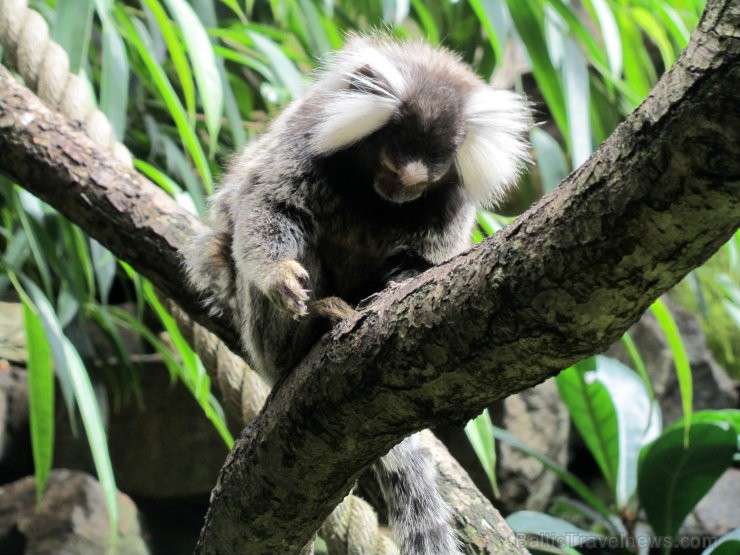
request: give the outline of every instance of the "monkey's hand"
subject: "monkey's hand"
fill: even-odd
[[[309,294],[307,288],[309,281],[308,272],[295,260],[289,259],[272,264],[264,276],[262,284],[263,291],[271,301],[279,308],[289,313],[296,319],[300,318],[308,314],[307,305]]]

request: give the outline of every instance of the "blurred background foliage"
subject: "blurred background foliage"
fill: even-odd
[[[703,0],[336,0],[36,0],[30,3],[50,24],[53,38],[69,52],[73,70],[84,74],[116,133],[135,155],[135,167],[197,215],[204,215],[206,201],[231,153],[263,130],[270,117],[305,89],[311,71],[344,42],[348,32],[382,31],[401,37],[419,37],[454,50],[484,78],[497,86],[525,92],[536,110],[531,140],[535,165],[502,211],[511,217],[529,206],[582,162],[646,96],[659,77],[678,57],[702,13]],[[52,464],[53,404],[52,360],[69,415],[80,414],[101,480],[112,499],[115,483],[105,441],[105,416],[122,403],[140,400],[137,372],[131,366],[122,330],[132,330],[163,358],[173,378],[183,381],[228,444],[232,441],[202,365],[179,333],[147,282],[59,214],[7,180],[0,178],[3,255],[0,288],[7,299],[13,290],[24,305],[31,375],[32,431],[38,482],[41,487]],[[715,356],[730,375],[740,379],[740,235],[736,235],[719,253],[677,287],[674,298],[701,318]],[[632,500],[636,486],[611,501],[600,501],[569,477],[565,482],[590,499],[597,514],[617,532],[628,522],[619,515],[636,511]],[[484,418],[468,429],[483,464],[493,470],[493,430]],[[682,359],[679,335],[670,343],[683,370],[682,391],[687,420],[691,422],[691,369]],[[482,211],[475,239],[496,231],[508,218]],[[91,323],[117,355],[117,364],[108,364],[88,331]],[[596,457],[612,487],[618,486],[608,456]],[[582,377],[607,363],[591,361],[590,370],[571,369]],[[667,321],[663,327],[671,334],[670,315],[656,309]],[[569,387],[561,377],[561,393],[579,380],[574,373]],[[641,376],[649,392],[649,377]]]

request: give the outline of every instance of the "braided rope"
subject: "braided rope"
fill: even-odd
[[[48,25],[41,15],[27,6],[26,0],[0,0],[0,44],[3,48],[3,64],[19,73],[27,86],[52,108],[83,124],[87,133],[96,143],[110,151],[120,161],[129,166],[133,166],[133,159],[127,148],[116,140],[113,130],[106,116],[97,108],[89,84],[85,78],[69,72],[69,59],[64,49],[50,38]]]

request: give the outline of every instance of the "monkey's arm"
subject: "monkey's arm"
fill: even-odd
[[[297,317],[307,314],[307,302],[309,298],[310,280],[308,272],[298,260],[304,258],[306,250],[306,237],[301,214],[287,205],[253,191],[245,195],[237,195],[232,208],[232,216],[234,221],[233,254],[238,273],[268,297],[277,307]]]

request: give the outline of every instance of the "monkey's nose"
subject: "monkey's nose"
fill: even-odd
[[[419,184],[427,182],[429,178],[429,172],[427,167],[422,161],[413,161],[405,164],[399,168],[397,173],[399,180],[404,187],[412,187]]]

